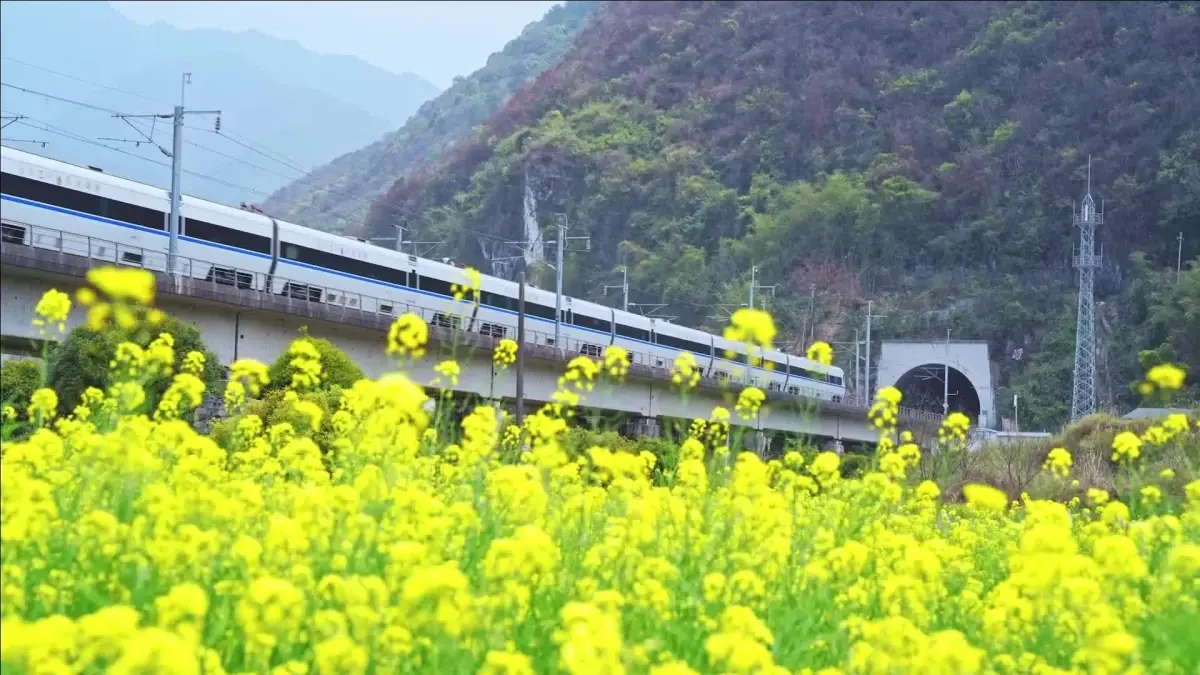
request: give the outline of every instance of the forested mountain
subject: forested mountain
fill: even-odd
[[[1093,194],[1104,201],[1107,220],[1098,235],[1106,261],[1098,277],[1101,404],[1118,408],[1133,404],[1127,383],[1137,375],[1137,351],[1187,340],[1178,322],[1196,318],[1196,280],[1174,287],[1177,235],[1182,231],[1184,261],[1200,252],[1200,13],[1196,2],[1126,3],[833,3],[606,3],[585,27],[562,62],[524,89],[452,151],[394,184],[372,208],[365,233],[384,235],[403,217],[422,239],[451,239],[459,260],[488,269],[472,230],[520,240],[526,172],[546,229],[557,211],[568,216],[572,235],[591,235],[592,252],[572,256],[565,275],[568,293],[602,302],[599,288],[617,281],[625,263],[636,302],[665,302],[684,324],[711,323],[718,306],[745,303],[751,265],[759,265],[759,283],[779,285],[771,307],[797,347],[807,340],[811,289],[816,337],[846,340],[861,323],[863,299],[875,300],[877,337],[964,338],[987,339],[1002,370],[998,404],[1005,411],[1020,391],[1023,426],[1047,428],[1063,421],[1069,400],[1075,300],[1072,207],[1084,194],[1090,155]]]
[[[4,139],[47,141],[45,148],[19,142],[14,146],[70,162],[99,166],[107,171],[165,187],[170,185],[169,161],[153,145],[128,143],[152,137],[157,145],[171,148],[170,121],[134,120],[137,130],[108,112],[169,113],[180,98],[182,72],[193,74],[185,95],[188,108],[222,110],[222,138],[214,134],[213,116],[189,116],[185,133],[186,169],[182,184],[187,193],[226,203],[256,202],[302,174],[306,168],[324,163],[401,125],[439,90],[416,74],[394,74],[353,57],[315,53],[296,43],[253,31],[183,30],[161,22],[150,25],[137,24],[105,2],[7,2],[0,3],[0,53],[3,57],[3,114],[29,118],[4,129]]]
[[[467,136],[473,127],[487,120],[510,96],[533,78],[558,62],[588,18],[595,12],[599,2],[573,1],[553,7],[542,20],[529,24],[520,35],[490,57],[486,65],[468,76],[457,78],[450,88],[424,105],[404,126],[363,148],[343,155],[274,193],[263,205],[268,211],[288,220],[331,231],[340,231],[351,225],[360,226],[369,207],[394,181],[410,170],[436,158],[451,144]]]

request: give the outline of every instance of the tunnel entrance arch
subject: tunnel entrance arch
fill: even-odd
[[[893,385],[903,393],[903,406],[909,408],[940,414],[948,402],[947,413],[960,412],[970,418],[973,425],[978,423],[981,411],[981,403],[978,391],[965,374],[953,367],[948,368],[943,364],[930,363],[921,365],[906,372]]]
[[[873,392],[887,386],[896,386],[903,394],[902,407],[925,410],[941,416],[946,365],[950,367],[950,412],[960,411],[982,428],[999,428],[1001,420],[996,414],[994,402],[994,386],[997,370],[989,356],[988,344],[983,340],[925,340],[882,340],[878,370],[873,385]]]

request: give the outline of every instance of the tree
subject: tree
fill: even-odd
[[[304,334],[319,352],[322,371],[321,389],[336,387],[347,389],[366,376],[360,367],[351,360],[349,356],[326,339],[307,337],[306,330]],[[285,351],[278,357],[269,370],[270,383],[266,391],[271,391],[284,388],[290,385],[294,370],[290,362],[292,357]]]
[[[105,390],[111,382],[110,363],[120,343],[128,341],[145,347],[162,332],[174,337],[175,365],[177,371],[186,355],[193,350],[205,355],[205,366],[202,378],[208,394],[219,394],[219,387],[223,377],[223,369],[217,356],[206,348],[198,327],[170,316],[157,325],[142,324],[129,331],[113,326],[94,332],[83,325],[74,329],[49,357],[47,385],[56,390],[59,398],[59,411],[64,414],[74,409],[80,402],[83,393],[89,386]],[[164,392],[169,383],[169,378],[164,378],[147,387],[147,398],[153,402]]]

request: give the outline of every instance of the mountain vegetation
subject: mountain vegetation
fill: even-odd
[[[1097,279],[1101,406],[1115,410],[1133,406],[1139,351],[1172,354],[1200,372],[1196,351],[1197,271],[1174,281],[1180,232],[1184,265],[1200,251],[1200,9],[1196,2],[1122,3],[708,3],[606,3],[580,33],[563,61],[518,93],[450,152],[400,179],[373,205],[361,235],[384,235],[406,220],[421,240],[445,240],[460,262],[489,269],[474,232],[522,240],[526,182],[537,198],[539,222],[550,232],[555,213],[567,214],[571,235],[591,235],[591,252],[572,256],[564,274],[567,293],[611,304],[599,291],[627,266],[634,302],[664,302],[682,324],[718,326],[722,308],[745,303],[753,264],[760,284],[777,285],[768,302],[796,350],[811,338],[851,341],[870,299],[879,315],[874,337],[986,339],[999,366],[997,405],[1010,418],[1013,394],[1020,394],[1023,428],[1051,428],[1067,418],[1073,353],[1075,297],[1073,205],[1089,190],[1104,204],[1106,221],[1097,234],[1105,260]]]
[[[109,111],[143,114],[171,112],[181,96],[181,74],[190,72],[192,83],[185,88],[188,109],[221,110],[221,134],[214,133],[214,116],[188,116],[184,134],[187,171],[182,179],[185,193],[230,204],[259,201],[310,168],[366,144],[405,122],[423,103],[438,93],[437,87],[413,73],[397,75],[351,57],[313,53],[297,43],[250,31],[236,32],[208,29],[184,30],[162,23],[141,26],[104,2],[4,2],[0,29],[0,52],[3,56],[3,114],[29,117],[4,129],[5,141],[46,141],[46,147],[32,146],[38,153],[75,163],[99,166],[108,172],[165,187],[170,185],[169,161],[154,145],[171,150],[170,119],[121,121]],[[15,143],[15,147],[30,149],[29,143]],[[88,103],[90,108],[59,99]],[[58,97],[49,98],[22,89]]]
[[[559,61],[577,34],[601,3],[573,1],[554,6],[542,20],[529,24],[520,35],[490,57],[486,65],[468,76],[456,78],[451,87],[423,105],[403,126],[365,147],[341,156],[275,192],[262,205],[267,211],[287,220],[331,231],[342,231],[348,227],[361,225],[371,204],[405,173],[434,159],[497,111],[517,90]]]

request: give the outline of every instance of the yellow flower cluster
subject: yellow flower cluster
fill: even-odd
[[[1073,461],[1069,451],[1064,448],[1059,447],[1051,450],[1048,454],[1043,466],[1043,468],[1058,477],[1064,479],[1068,477]]]
[[[948,415],[938,429],[938,439],[940,444],[959,449],[964,448],[967,440],[967,436],[970,426],[970,419],[964,414],[960,412],[953,412]]]
[[[390,355],[396,355],[402,358],[409,357],[417,359],[423,356],[428,339],[428,326],[418,315],[407,313],[397,318],[392,324],[389,329],[386,352]]]
[[[807,359],[829,366],[832,362],[833,352],[831,345],[823,341],[817,341],[808,347],[806,354]]]
[[[1186,374],[1183,369],[1173,364],[1161,364],[1153,366],[1147,373],[1146,378],[1138,386],[1138,391],[1143,395],[1149,395],[1157,391],[1169,392],[1181,389],[1184,385]]]
[[[81,306],[90,307],[86,324],[90,330],[98,331],[113,323],[122,329],[129,330],[143,322],[153,325],[160,323],[164,315],[158,310],[150,307],[155,297],[156,283],[153,273],[142,269],[122,267],[101,267],[88,271],[87,279],[92,285],[107,297],[109,301],[100,301],[95,290],[90,287],[80,288],[75,297]]]
[[[43,329],[48,324],[55,324],[58,332],[62,333],[65,329],[65,325],[71,309],[71,300],[67,294],[56,289],[50,289],[44,294],[35,307],[36,317],[32,320],[33,325]]]
[[[315,388],[320,384],[322,377],[322,370],[320,354],[312,342],[303,338],[293,341],[288,350],[288,355],[292,357],[288,364],[293,368],[291,383],[292,388],[299,390]]]
[[[517,357],[518,345],[513,339],[505,338],[499,341],[493,354],[493,362],[497,367],[504,368],[516,362]]]
[[[623,380],[629,369],[630,363],[630,356],[627,350],[619,346],[611,345],[604,350],[604,367],[609,376],[619,381]]]
[[[744,388],[740,393],[735,408],[739,416],[745,419],[751,419],[757,416],[760,408],[765,399],[765,395],[763,391],[756,387],[751,386]]]
[[[767,312],[758,309],[740,308],[731,316],[731,324],[725,328],[724,335],[725,339],[764,349],[771,349],[776,333],[776,329],[772,316]]]
[[[461,301],[469,295],[472,302],[477,304],[480,300],[481,274],[473,268],[468,267],[463,269],[464,274],[468,277],[468,284],[451,283],[451,290],[455,301]]]
[[[1089,507],[1009,496],[992,486],[967,484],[963,503],[943,502],[937,484],[905,477],[924,460],[912,436],[896,430],[897,392],[883,390],[872,414],[881,432],[881,450],[855,475],[833,451],[765,460],[739,446],[725,407],[694,423],[677,459],[568,443],[568,415],[609,365],[583,356],[572,360],[553,403],[527,416],[520,430],[492,405],[476,405],[457,426],[433,434],[425,391],[402,372],[359,381],[345,391],[329,416],[290,389],[294,423],[243,415],[230,420],[237,430],[219,443],[179,419],[196,395],[192,365],[180,370],[150,415],[143,390],[151,360],[127,348],[129,375],[108,391],[89,390],[75,413],[56,417],[57,398],[50,389],[33,394],[42,423],[19,440],[6,439],[0,461],[0,665],[6,673],[78,672],[214,674],[533,673],[856,675],[903,673],[946,675],[1193,673],[1200,667],[1200,480],[1188,483],[1181,498],[1163,486],[1141,485],[1128,496],[1089,491]],[[241,360],[231,366],[231,379],[249,393],[268,383],[265,367]],[[295,348],[292,359],[313,360],[307,349]]]
[[[701,371],[693,355],[688,352],[681,352],[674,362],[671,371],[672,383],[686,389],[696,386],[701,376]]]

